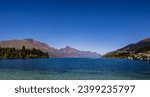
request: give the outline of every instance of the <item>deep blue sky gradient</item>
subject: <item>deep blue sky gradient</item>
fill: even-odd
[[[46,43],[50,46],[57,48],[65,47],[67,45],[74,47],[81,50],[86,50],[95,51],[103,54],[110,51],[117,49],[126,45],[132,43],[139,41],[139,40],[150,36],[150,0],[9,0],[0,0],[0,40],[17,39],[21,39],[32,38]]]

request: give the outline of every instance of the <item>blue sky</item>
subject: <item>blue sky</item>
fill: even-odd
[[[32,38],[48,44],[48,45],[56,48],[60,48],[64,47],[68,45],[81,50],[85,50],[94,51],[103,54],[110,51],[117,49],[131,43],[133,43],[150,36],[150,1],[146,0],[9,0],[0,0],[0,40],[17,39],[21,39]]]

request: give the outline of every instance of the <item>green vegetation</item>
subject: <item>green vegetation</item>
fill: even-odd
[[[10,48],[0,48],[0,59],[19,59],[34,58],[48,58],[49,57],[48,53],[42,52],[41,50],[33,48],[34,49],[26,49],[24,45],[22,48],[23,49],[18,50],[20,49]]]
[[[110,55],[106,57],[111,58],[120,58],[134,60],[150,60],[150,51],[146,50],[148,51],[145,50],[145,51],[140,52],[142,51],[138,52],[140,51],[133,52],[125,51],[116,51]]]

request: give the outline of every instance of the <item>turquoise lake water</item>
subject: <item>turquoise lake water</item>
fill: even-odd
[[[150,80],[150,61],[135,61],[120,59],[105,59],[101,58],[97,59],[91,58],[44,58],[42,59],[22,59],[4,60],[0,60],[0,79],[3,80],[52,80]]]

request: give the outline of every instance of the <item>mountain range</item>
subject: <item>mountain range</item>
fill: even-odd
[[[47,52],[49,55],[49,57],[68,57],[81,58],[88,57],[86,58],[91,57],[97,58],[101,57],[101,55],[95,52],[85,51],[81,51],[76,49],[69,46],[64,47],[66,48],[57,49],[53,47],[51,47],[46,44],[33,39],[26,39],[22,40],[10,40],[0,41],[0,47],[3,48],[9,48],[22,49],[23,46],[25,46],[25,48],[30,49],[34,49],[32,48],[38,49],[44,52]]]
[[[104,55],[103,57],[112,58],[120,58],[133,59],[148,60],[150,60],[150,37],[145,39],[144,39],[136,43],[132,44],[130,44],[126,46],[115,51],[110,52]]]

